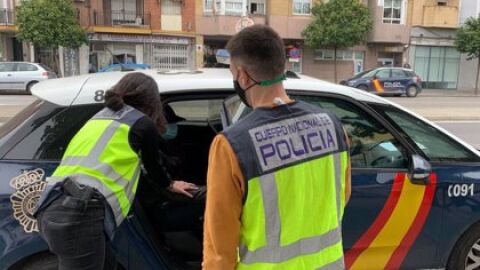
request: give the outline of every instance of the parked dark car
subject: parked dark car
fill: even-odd
[[[421,79],[412,69],[401,68],[384,67],[362,72],[347,80],[341,81],[340,84],[345,85],[367,91],[377,92],[373,84],[373,79],[378,79],[385,90],[381,94],[400,96],[404,94],[410,97],[416,97],[422,90]]]

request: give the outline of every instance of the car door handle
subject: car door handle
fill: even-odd
[[[8,77],[9,75],[9,77],[13,75],[11,74],[7,74]]]

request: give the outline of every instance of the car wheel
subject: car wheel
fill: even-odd
[[[33,86],[34,85],[39,82],[35,81],[34,81],[29,83],[28,84],[26,88],[27,93],[30,94],[31,94],[31,89]]]
[[[472,270],[480,268],[480,224],[475,224],[472,228],[467,231],[459,240],[455,246],[447,264],[447,270]]]
[[[357,88],[364,91],[368,91],[368,87],[365,85],[360,85],[358,86],[357,87]]]
[[[416,97],[418,94],[418,89],[417,87],[412,85],[407,88],[406,93],[408,97]]]
[[[57,270],[58,268],[58,261],[57,257],[53,254],[49,253],[41,253],[43,254],[38,254],[28,259],[16,266],[11,268],[13,270]]]

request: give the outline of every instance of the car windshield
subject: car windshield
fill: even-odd
[[[361,72],[357,74],[353,77],[351,78],[353,79],[366,78],[373,77],[377,70],[369,70],[367,71]]]
[[[366,71],[365,71],[358,73],[354,76],[353,75],[352,79],[357,79],[362,77],[367,73],[371,72],[373,70],[368,70]]]

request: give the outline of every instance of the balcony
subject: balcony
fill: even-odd
[[[1,8],[0,11],[0,25],[5,26],[11,26],[15,25],[15,15],[14,10],[10,9]]]
[[[450,28],[458,28],[458,7],[450,6],[424,6],[423,13],[423,25],[421,26],[427,27]]]
[[[102,13],[95,11],[94,10],[93,15],[92,21],[93,26],[99,26],[122,27],[127,27],[150,28],[150,14],[144,14],[122,10],[118,11],[110,11]]]

